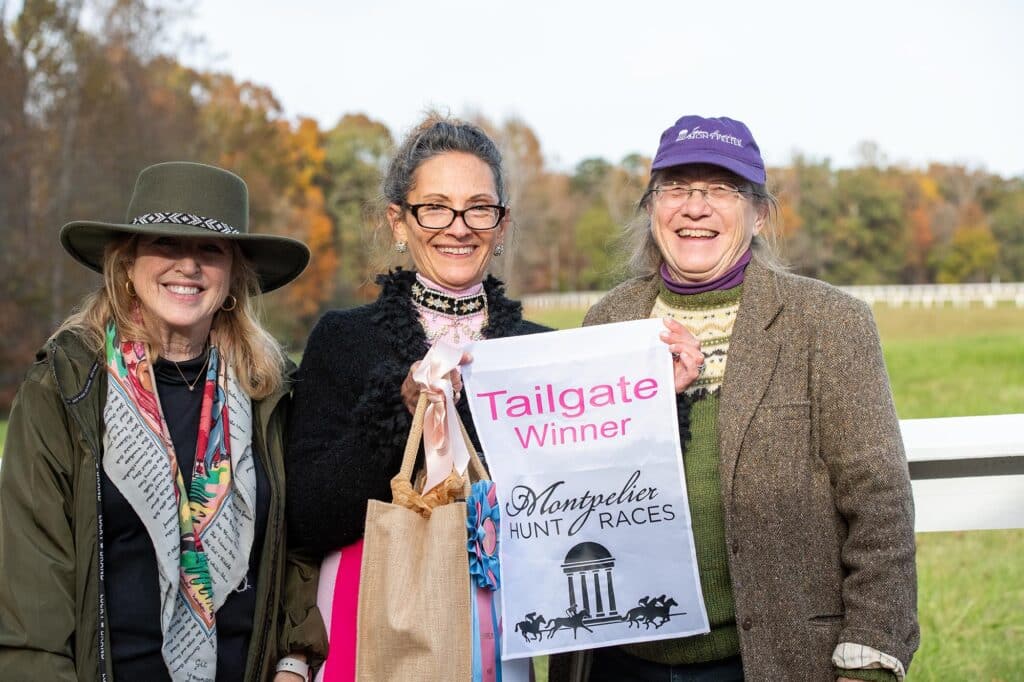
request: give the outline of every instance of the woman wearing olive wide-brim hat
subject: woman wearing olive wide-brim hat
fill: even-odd
[[[171,162],[148,167],[139,175],[124,224],[81,221],[65,224],[59,239],[73,258],[103,275],[103,282],[59,328],[40,351],[13,403],[0,482],[0,679],[93,680],[264,680],[280,669],[278,680],[296,679],[325,653],[323,626],[313,606],[316,586],[302,583],[311,574],[285,555],[282,444],[292,368],[275,340],[262,328],[254,313],[255,295],[285,285],[300,274],[309,260],[308,248],[293,239],[249,233],[247,187],[235,174],[202,164]]]

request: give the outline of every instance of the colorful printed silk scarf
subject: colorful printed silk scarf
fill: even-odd
[[[215,613],[233,590],[246,579],[254,532],[256,484],[251,442],[251,404],[215,347],[211,347],[204,388],[192,480],[187,492],[155,387],[155,379],[144,343],[118,340],[114,324],[109,324],[106,336],[108,388],[104,414],[104,470],[144,524],[156,551],[161,597],[162,654],[174,682],[213,682],[216,676],[217,644]]]

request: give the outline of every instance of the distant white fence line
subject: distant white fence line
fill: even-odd
[[[948,303],[956,307],[965,307],[977,302],[990,309],[999,303],[1012,302],[1018,307],[1024,307],[1024,283],[1012,283],[925,284],[913,285],[865,285],[841,287],[844,291],[872,305],[883,302],[892,307],[901,307],[905,305],[920,307],[942,306]]]
[[[1000,303],[1012,303],[1024,309],[1024,282],[1011,283],[928,284],[906,285],[861,285],[839,287],[844,291],[870,304],[885,303],[892,307],[910,306],[915,307],[927,307],[950,305],[954,307],[966,307],[976,303],[991,308]],[[588,308],[598,301],[606,292],[564,292],[526,295],[522,297],[522,304],[529,309],[561,309]]]

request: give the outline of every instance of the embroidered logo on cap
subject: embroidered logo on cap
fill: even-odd
[[[717,129],[713,132],[709,133],[702,130],[697,126],[691,131],[685,129],[681,129],[678,134],[676,140],[678,142],[698,139],[703,140],[708,139],[720,142],[724,142],[738,147],[743,148],[743,143],[739,138],[729,134],[723,134]]]

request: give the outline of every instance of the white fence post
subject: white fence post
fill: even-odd
[[[915,528],[918,532],[935,531],[1024,528],[1024,414],[901,420],[900,424],[911,475],[916,512]]]

